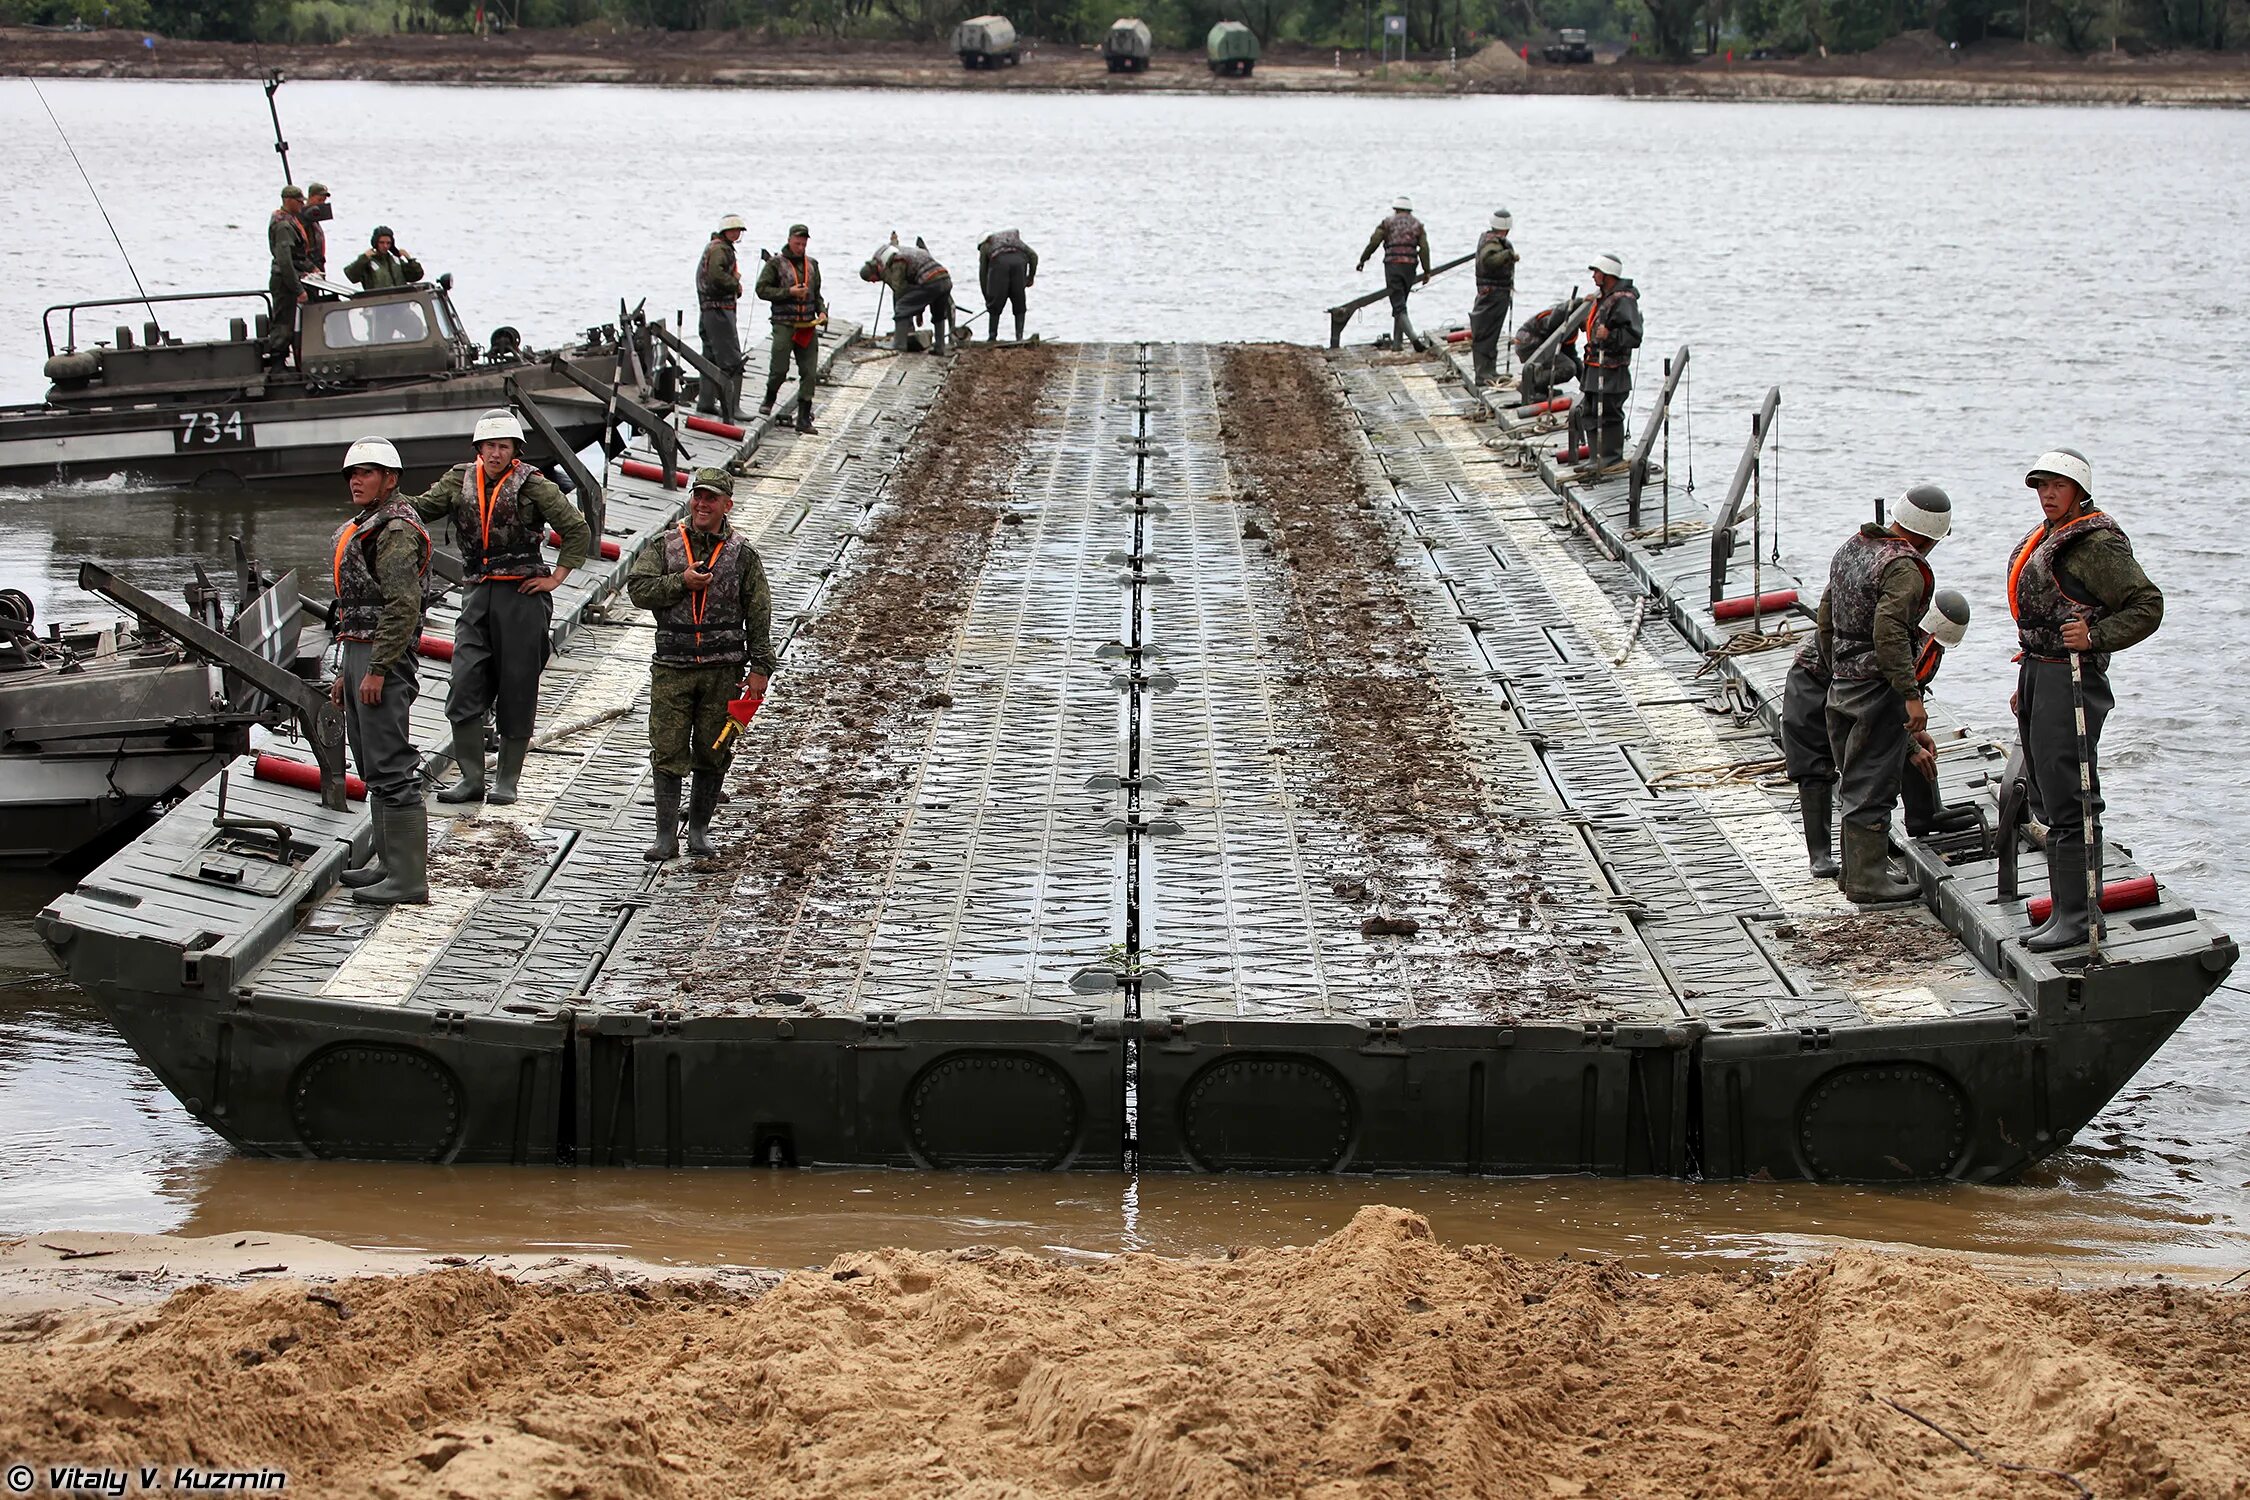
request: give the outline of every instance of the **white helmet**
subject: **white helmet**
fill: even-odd
[[[1971,615],[1970,604],[1958,590],[1947,589],[1937,591],[1918,628],[1948,648],[1958,647],[1964,638]]]
[[[1938,485],[1922,484],[1909,489],[1892,504],[1891,523],[1904,530],[1934,541],[1943,539],[1951,530],[1952,508],[1949,496]]]
[[[1402,194],[1394,198],[1392,207],[1395,211],[1412,212],[1413,207],[1411,199],[1408,195]]]
[[[1512,229],[1512,216],[1507,209],[1503,208],[1494,213],[1491,217],[1490,224],[1491,229],[1505,233]]]
[[[2036,487],[2039,478],[2050,475],[2068,479],[2077,484],[2084,498],[2092,499],[2092,474],[2090,462],[2080,451],[2061,447],[2043,454],[2026,474],[2026,486]]]
[[[361,466],[375,466],[397,472],[403,472],[403,466],[396,448],[389,440],[378,437],[364,437],[353,442],[348,449],[341,467],[346,472]]]
[[[1590,263],[1589,270],[1611,277],[1622,277],[1622,263],[1614,253],[1604,253],[1596,256]]]
[[[890,261],[901,256],[903,252],[895,239],[878,247],[872,258],[877,266],[887,266]]]
[[[513,411],[507,408],[489,410],[479,418],[473,431],[472,440],[478,444],[488,441],[506,439],[514,440],[520,447],[525,441],[524,429]]]
[[[722,218],[718,226],[718,232],[722,233],[733,230],[747,230],[746,222],[737,214],[728,214]]]

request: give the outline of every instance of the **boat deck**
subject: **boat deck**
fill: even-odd
[[[590,723],[533,754],[518,803],[440,825],[430,906],[371,914],[331,884],[368,829],[363,809],[329,815],[307,794],[230,776],[229,812],[287,822],[293,850],[278,862],[213,829],[213,785],[43,913],[42,930],[188,1107],[247,1148],[278,1153],[681,1164],[801,1163],[1626,1172],[1866,1179],[2004,1178],[2069,1138],[2227,973],[2235,948],[2174,895],[2113,919],[2105,966],[2041,959],[2013,941],[2029,924],[1981,849],[1907,843],[1927,902],[1863,915],[1807,872],[1790,789],[1766,771],[1788,648],[1745,651],[1707,609],[1708,532],[1671,547],[1629,532],[1622,479],[1583,488],[1556,470],[1537,434],[1494,416],[1445,361],[1328,355],[1416,630],[1399,670],[1426,672],[1479,776],[1464,879],[1408,808],[1378,831],[1337,771],[1333,731],[1303,656],[1290,575],[1246,517],[1212,346],[1065,345],[1002,480],[1011,507],[981,556],[953,637],[932,643],[917,702],[859,734],[790,739],[793,722],[854,669],[837,582],[881,561],[865,554],[942,382],[943,361],[854,350],[836,356],[818,435],[750,444],[733,519],[757,542],[773,582],[784,664],[735,770],[713,861],[648,865],[647,619],[617,592],[629,560],[680,513],[679,492],[611,474],[608,526],[624,552],[561,590],[541,724]],[[1944,802],[1988,805],[2004,757],[1938,716]],[[807,878],[757,830],[819,826],[825,879]],[[434,755],[445,747],[440,671],[427,673],[415,729]],[[683,430],[682,465],[723,461],[737,445]],[[1415,851],[1368,888],[1370,839]]]

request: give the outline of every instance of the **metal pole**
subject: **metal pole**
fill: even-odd
[[[275,96],[278,89],[285,80],[285,74],[276,68],[268,73],[264,85],[275,136],[275,148],[281,159],[285,186],[293,181],[288,156],[288,144],[283,137]]]
[[[2070,653],[2073,711],[2078,755],[2085,850],[2084,859],[2088,920],[2089,966],[2099,964],[2102,929],[2098,835],[2093,808],[2090,743],[2086,720],[2081,653],[2073,649]]]

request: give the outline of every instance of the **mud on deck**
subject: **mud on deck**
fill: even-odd
[[[620,480],[610,503],[627,555],[598,579],[548,683],[542,722],[628,709],[533,759],[522,803],[454,824],[432,862],[462,872],[424,908],[373,918],[327,889],[365,815],[326,822],[307,796],[258,788],[306,845],[256,891],[205,880],[210,808],[191,803],[43,916],[43,930],[188,1107],[248,1149],[293,1154],[693,1164],[800,1163],[1754,1173],[1875,1179],[2006,1176],[2069,1137],[2224,974],[2233,947],[2172,901],[2104,974],[2067,974],[2007,942],[2022,905],[1963,900],[1985,872],[1920,849],[1929,907],[1861,916],[1807,873],[1787,802],[1733,769],[1774,752],[1765,724],[1713,698],[1692,548],[1644,552],[1601,489],[1578,494],[1501,433],[1443,367],[1289,350],[1097,344],[970,353],[944,382],[927,358],[841,357],[820,435],[760,446],[735,508],[773,576],[785,664],[736,764],[712,862],[647,866],[646,620],[613,593],[633,552],[667,525],[678,499]],[[1727,666],[1754,710],[1777,696],[1784,651]],[[1972,798],[1992,755],[1957,738],[1946,746],[1948,789]]]

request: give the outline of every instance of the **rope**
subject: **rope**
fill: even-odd
[[[1637,603],[1635,615],[1626,635],[1624,644],[1619,652],[1609,662],[1613,667],[1622,666],[1633,649],[1647,618],[1649,599],[1645,594]]]
[[[1681,768],[1657,774],[1647,779],[1651,788],[1666,787],[1696,788],[1755,782],[1785,771],[1785,760],[1778,756],[1763,759]]]
[[[1720,646],[1706,651],[1704,662],[1695,675],[1700,678],[1728,660],[1799,643],[1810,632],[1802,629],[1783,628],[1769,633],[1745,633],[1732,637]]]

